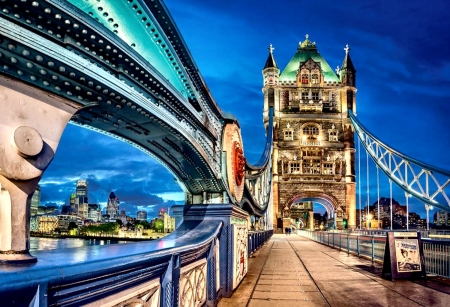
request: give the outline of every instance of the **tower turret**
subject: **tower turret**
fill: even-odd
[[[279,79],[280,71],[276,64],[273,54],[274,47],[270,43],[269,49],[269,54],[264,67],[262,71],[263,77],[263,82],[264,104],[264,122],[266,123],[268,119],[268,115],[269,107],[274,107],[276,113],[279,109],[277,96],[278,90],[278,83]]]
[[[339,72],[342,85],[356,87],[356,71],[353,65],[352,61],[350,57],[350,49],[348,45],[348,43],[344,49],[346,53],[342,66]]]

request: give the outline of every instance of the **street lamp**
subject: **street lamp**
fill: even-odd
[[[433,206],[426,204],[425,203],[426,214],[427,230],[428,232],[429,230],[429,210],[432,210],[433,208]]]
[[[367,222],[368,230],[370,230],[371,226],[370,221],[372,218],[372,214],[369,213],[367,216]]]

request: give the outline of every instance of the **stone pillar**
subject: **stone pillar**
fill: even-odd
[[[313,211],[309,211],[309,220],[308,222],[309,224],[309,228],[312,232],[314,229],[314,213]]]
[[[80,106],[24,84],[4,77],[0,77],[0,232],[0,262],[25,262],[36,261],[36,258],[29,254],[30,220],[30,207],[31,197],[43,173],[53,159],[57,147],[64,128],[72,116]]]

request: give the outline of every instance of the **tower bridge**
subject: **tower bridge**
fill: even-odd
[[[342,66],[336,72],[332,70],[308,36],[301,42],[291,61],[281,73],[276,63],[272,45],[262,73],[264,101],[263,118],[266,130],[266,144],[260,160],[252,166],[246,159],[238,119],[222,111],[209,91],[173,19],[164,3],[158,0],[135,0],[108,2],[89,0],[39,0],[33,1],[9,0],[0,4],[0,260],[4,265],[0,273],[6,282],[0,288],[0,292],[12,306],[81,306],[118,306],[137,302],[153,306],[215,306],[221,297],[230,297],[248,272],[248,256],[269,239],[275,228],[290,227],[293,218],[300,217],[305,228],[312,228],[312,202],[321,203],[334,218],[334,228],[356,228],[356,184],[355,161],[355,131],[369,154],[386,174],[408,193],[427,203],[448,210],[448,172],[423,164],[392,149],[371,135],[356,119],[356,74],[347,45]],[[171,172],[185,193],[185,205],[173,208],[179,224],[175,232],[158,241],[124,246],[99,246],[79,249],[73,254],[63,251],[38,252],[32,255],[29,251],[30,199],[40,179],[56,153],[61,136],[68,122],[93,130],[126,142],[153,157]],[[261,232],[248,231],[259,225]]]

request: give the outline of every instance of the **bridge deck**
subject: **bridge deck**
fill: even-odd
[[[388,281],[381,278],[382,265],[328,247],[296,235],[275,234],[267,244],[253,255],[249,260],[249,272],[231,298],[224,298],[219,302],[218,307],[268,306],[272,307],[283,306],[368,306],[450,306],[450,280],[434,277],[428,277],[426,281],[416,281],[402,280]]]

